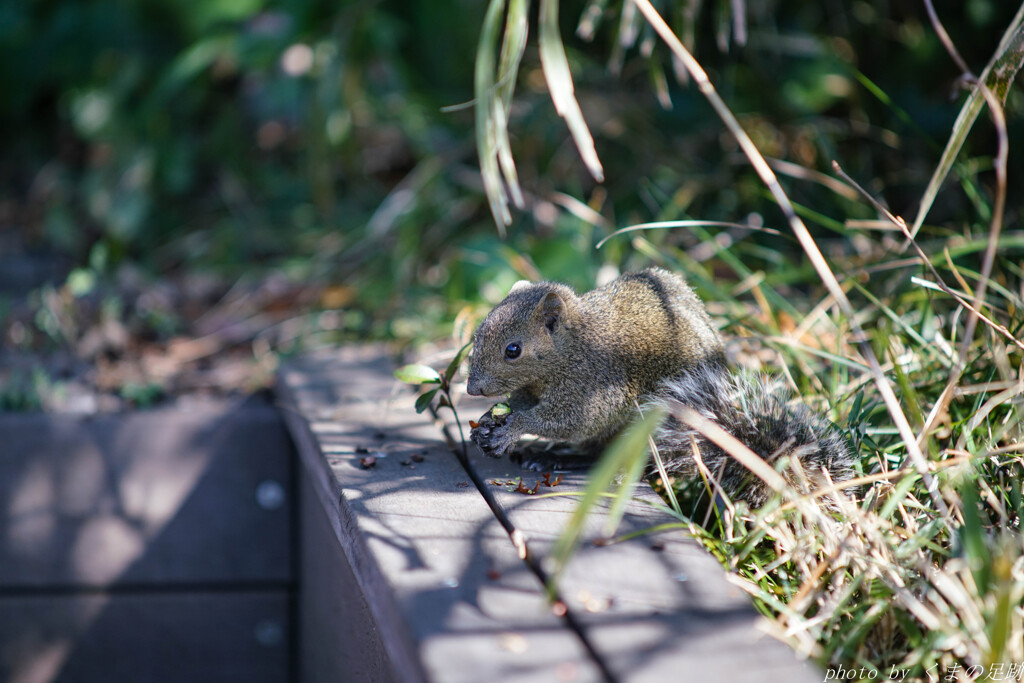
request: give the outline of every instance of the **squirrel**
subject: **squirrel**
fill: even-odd
[[[578,296],[569,286],[553,282],[519,282],[485,318],[474,334],[467,394],[490,397],[509,394],[509,414],[499,417],[485,412],[471,432],[471,438],[485,454],[496,457],[511,453],[524,433],[574,445],[585,454],[596,455],[641,412],[660,404],[669,414],[652,436],[668,472],[690,481],[699,474],[692,452],[695,444],[704,463],[730,497],[745,500],[755,508],[764,504],[771,492],[763,482],[699,432],[673,416],[673,411],[684,405],[716,423],[772,465],[782,457],[797,458],[812,485],[823,484],[822,467],[834,482],[851,479],[854,459],[844,437],[830,423],[801,404],[790,405],[787,393],[764,377],[731,373],[727,368],[722,340],[699,298],[681,276],[663,269],[652,268],[623,275],[602,287]],[[794,484],[798,483],[789,467],[781,473]]]

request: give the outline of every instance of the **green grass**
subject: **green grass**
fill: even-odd
[[[1020,605],[1024,595],[1024,539],[1020,534],[1022,508],[1019,481],[1024,469],[1021,423],[1024,416],[1019,349],[987,327],[967,347],[966,369],[947,411],[922,443],[947,514],[935,505],[920,475],[908,466],[905,443],[898,437],[872,383],[845,368],[836,371],[827,390],[836,419],[858,437],[865,483],[851,500],[842,499],[838,510],[825,510],[814,504],[782,504],[782,497],[758,511],[729,506],[698,539],[728,568],[774,626],[775,634],[826,666],[869,667],[885,677],[892,666],[909,671],[910,680],[923,680],[934,665],[944,675],[953,668],[1022,662],[1024,635]],[[955,311],[944,302],[922,302],[912,284],[857,310],[896,383],[913,426],[919,431],[950,377],[950,345],[929,341],[949,328]],[[810,326],[820,339],[844,339],[849,333],[839,316]],[[818,366],[795,347],[779,347],[779,354],[798,377],[800,365]],[[1016,311],[1004,321],[1019,329],[1024,322],[1019,305],[991,297],[990,306]],[[842,357],[857,358],[856,350],[844,342],[837,350]],[[891,313],[905,321],[903,326],[889,325]]]

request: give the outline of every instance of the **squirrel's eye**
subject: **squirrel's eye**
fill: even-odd
[[[514,342],[508,344],[505,349],[505,357],[508,359],[514,359],[519,357],[522,350],[520,344]]]

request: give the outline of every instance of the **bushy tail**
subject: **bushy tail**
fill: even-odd
[[[685,482],[700,476],[693,455],[693,445],[695,441],[702,461],[730,498],[745,500],[754,507],[762,506],[771,492],[767,485],[714,443],[672,415],[685,405],[712,421],[775,467],[782,458],[798,459],[812,488],[823,484],[822,467],[835,482],[852,479],[854,458],[845,438],[825,419],[802,404],[791,402],[788,390],[764,376],[750,373],[734,374],[719,366],[698,368],[665,382],[662,389],[647,405],[661,405],[668,409],[668,416],[653,437],[669,473],[681,476]],[[779,471],[799,491],[807,486],[789,465]]]

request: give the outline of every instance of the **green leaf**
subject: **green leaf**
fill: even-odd
[[[83,268],[75,268],[68,276],[66,284],[69,291],[74,297],[79,298],[84,296],[93,291],[96,285],[96,278],[95,274],[92,270]]]
[[[164,74],[154,89],[154,101],[165,102],[172,98],[190,81],[212,65],[220,58],[235,55],[238,47],[236,38],[231,35],[217,35],[199,41],[180,53]]]
[[[606,537],[614,534],[625,513],[625,506],[630,500],[634,486],[642,477],[648,458],[640,455],[648,453],[641,444],[630,444],[629,449],[624,454],[624,465],[625,471],[618,486],[617,494],[613,499],[602,532]],[[651,433],[660,424],[660,420],[651,423]],[[644,436],[646,442],[650,432],[640,431]],[[678,502],[675,507],[678,513]],[[676,500],[673,494],[672,501]],[[671,485],[666,482],[666,487]]]
[[[440,383],[441,379],[439,373],[431,367],[420,364],[409,364],[398,369],[394,372],[394,376],[400,381],[411,384],[423,384]]]
[[[437,387],[431,390],[426,392],[418,397],[415,403],[415,409],[418,414],[421,413],[428,408],[433,398],[439,390]]]
[[[1000,545],[992,559],[994,587],[991,593],[995,594],[995,606],[988,620],[987,628],[989,635],[990,651],[986,659],[991,662],[1002,662],[1007,649],[1013,647],[1014,631],[1014,613],[1021,600],[1021,590],[1024,586],[1014,578],[1013,569],[1019,556],[1019,539],[1012,533],[1003,535],[1000,540]]]
[[[469,342],[460,349],[448,366],[444,374],[444,378],[450,383],[462,362],[466,354],[473,344]]]
[[[901,502],[905,500],[911,490],[917,483],[920,478],[919,474],[908,472],[896,485],[878,514],[879,519],[888,520],[897,508]]]
[[[976,488],[976,478],[973,474],[964,478],[960,490],[964,523],[960,529],[960,540],[963,550],[963,555],[972,573],[980,594],[985,596],[989,591],[991,576],[991,566],[992,554],[985,541],[985,531],[978,511],[979,497]]]

